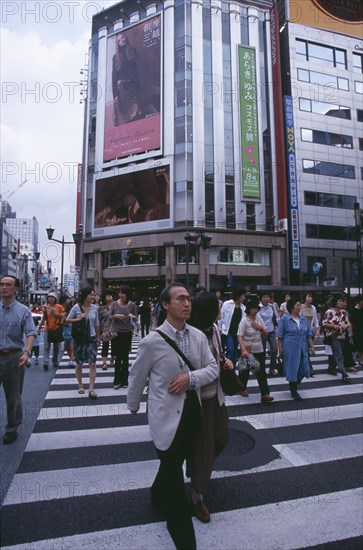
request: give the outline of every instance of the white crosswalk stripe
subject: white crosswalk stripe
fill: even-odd
[[[348,386],[325,372],[328,364],[320,346],[313,360],[315,376],[301,385],[302,402],[292,401],[286,380],[279,377],[268,379],[275,404],[268,406],[261,405],[256,378],[251,377],[248,387],[249,397],[234,396],[226,398],[230,421],[231,444],[217,461],[207,498],[212,517],[211,524],[205,525],[194,519],[198,549],[230,550],[244,548],[248,550],[296,549],[336,543],[342,548],[359,548],[363,542],[362,517],[361,461],[363,453],[361,429],[363,376],[362,370],[352,376],[353,384]],[[86,394],[78,395],[74,372],[63,359],[50,387],[17,473],[14,477],[2,509],[2,548],[17,550],[99,550],[103,549],[170,550],[172,544],[164,523],[150,505],[149,490],[158,468],[158,462],[151,441],[146,412],[147,392],[137,417],[130,415],[126,407],[127,388],[113,389],[113,368],[103,372],[98,354],[96,389],[99,399],[91,401]],[[241,435],[254,442],[251,448],[241,448]],[[133,338],[131,363],[136,355],[139,338]],[[84,387],[89,387],[88,371],[84,370]],[[57,517],[59,525],[53,525]]]

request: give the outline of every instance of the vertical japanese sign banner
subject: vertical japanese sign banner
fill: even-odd
[[[260,190],[259,144],[258,128],[256,74],[256,54],[254,48],[238,46],[239,71],[240,93],[240,120],[241,142],[242,178],[242,192],[244,197],[260,199],[261,195]]]
[[[296,166],[296,154],[294,128],[293,105],[293,101],[291,96],[284,96],[285,127],[287,167],[287,180],[289,195],[289,232],[290,242],[291,268],[294,270],[300,270],[300,243],[299,236],[298,203],[297,177]]]

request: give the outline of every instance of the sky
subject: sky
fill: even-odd
[[[54,238],[73,242],[72,235],[75,231],[77,165],[82,161],[82,148],[84,103],[80,103],[80,93],[81,69],[87,66],[87,55],[93,15],[117,3],[115,0],[67,0],[9,1],[3,0],[0,4],[1,16],[0,48],[1,110],[0,156],[1,168],[0,195],[10,203],[18,218],[37,218],[39,223],[39,240],[42,264],[51,259],[56,276],[60,277],[60,245],[47,241],[45,228],[51,226],[55,229]],[[65,274],[74,262],[74,246],[65,246]]]

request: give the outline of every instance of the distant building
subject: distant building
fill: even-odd
[[[311,266],[317,262],[322,263],[321,282],[325,276],[336,281],[338,286],[356,286],[358,279],[355,224],[353,205],[357,202],[363,205],[363,16],[361,0],[305,0],[301,2],[278,0],[279,18],[276,25],[280,39],[282,91],[285,102],[285,111],[290,110],[289,118],[292,122],[292,127],[285,123],[285,131],[294,136],[294,150],[296,169],[298,243],[300,250],[300,268],[292,275],[295,282],[315,281]],[[295,215],[295,208],[290,206],[290,223],[294,223],[291,214]]]

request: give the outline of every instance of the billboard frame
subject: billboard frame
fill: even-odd
[[[102,139],[102,165],[103,169],[107,169],[118,166],[122,166],[131,162],[136,162],[162,156],[163,152],[163,88],[164,74],[163,69],[164,47],[164,40],[163,19],[162,12],[160,12],[135,22],[123,28],[110,33],[107,37],[106,60],[105,58],[106,68],[105,91],[105,106],[103,115],[104,119],[104,129]],[[107,88],[112,82],[112,70],[109,72],[109,64],[113,62],[109,58],[109,41],[112,39],[116,40],[116,36],[124,33],[131,29],[141,25],[145,25],[149,20],[159,18],[160,24],[160,111],[158,115],[160,117],[159,140],[159,147],[155,149],[151,149],[140,152],[129,153],[127,156],[117,157],[105,161],[106,125],[106,118],[107,100],[109,92]],[[147,120],[147,116],[139,120]]]
[[[166,159],[164,158],[151,161],[141,164],[132,164],[99,174],[99,177],[95,177],[93,194],[94,200],[94,205],[92,213],[92,237],[105,237],[122,236],[132,234],[167,230],[173,227],[174,219],[174,183],[173,160],[170,158]],[[96,184],[104,180],[121,177],[132,173],[161,168],[168,167],[169,171],[169,217],[157,220],[120,224],[120,225],[97,227],[95,226],[96,206]]]

